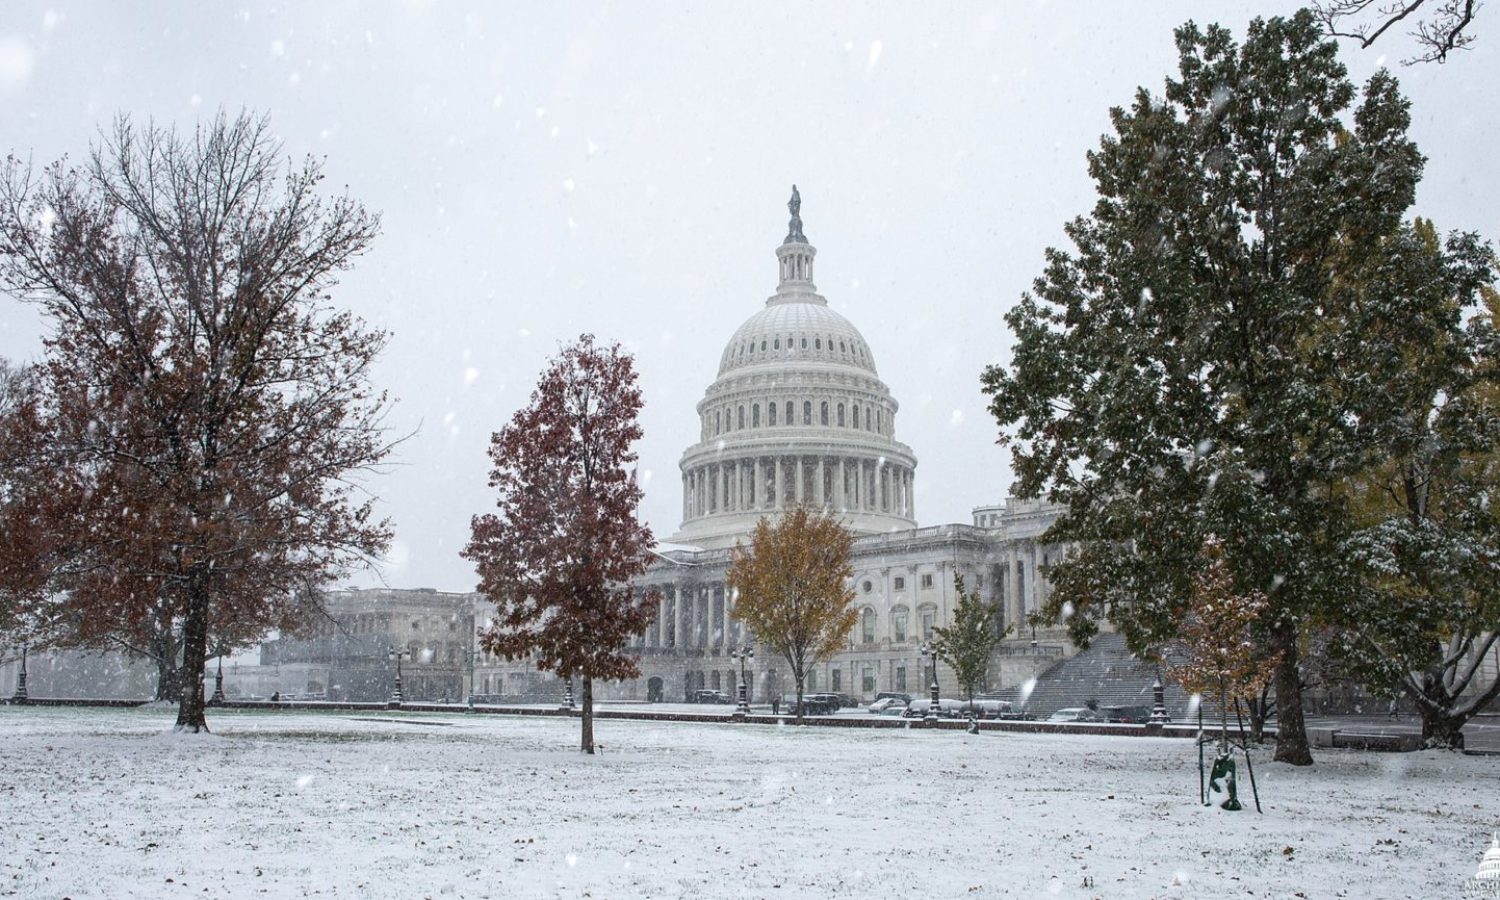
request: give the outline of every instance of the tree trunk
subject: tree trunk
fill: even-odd
[[[1278,718],[1278,738],[1273,760],[1294,765],[1311,765],[1313,760],[1307,738],[1302,704],[1300,675],[1298,669],[1298,632],[1295,624],[1286,622],[1275,625],[1271,630],[1271,647],[1282,654],[1274,675],[1274,680]]]
[[[155,659],[158,670],[154,700],[177,702],[181,700],[181,686],[179,678],[180,674],[175,658],[159,655]]]
[[[593,711],[592,678],[585,674],[582,679],[581,751],[588,754],[595,754],[593,727]]]
[[[799,725],[803,724],[803,715],[804,711],[803,707],[804,685],[805,674],[799,673],[796,676],[796,698],[795,717],[794,722]]]
[[[1261,691],[1258,696],[1247,698],[1246,703],[1250,727],[1250,739],[1257,744],[1263,744],[1265,740],[1265,727],[1270,707],[1268,689]]]
[[[189,579],[188,607],[183,624],[183,664],[181,670],[181,695],[175,731],[196,733],[208,731],[205,715],[205,706],[202,687],[206,664],[209,598],[208,589],[199,575]]]
[[[1464,746],[1464,737],[1462,729],[1468,717],[1433,709],[1426,704],[1418,704],[1422,717],[1422,727],[1423,747],[1430,749],[1462,750]]]
[[[149,645],[150,651],[154,656],[158,671],[155,696],[155,700],[177,702],[181,700],[181,683],[178,662],[179,648],[171,617],[159,613],[153,619]]]

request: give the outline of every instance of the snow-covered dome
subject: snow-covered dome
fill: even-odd
[[[859,330],[817,293],[812,279],[816,250],[802,232],[799,197],[794,186],[788,236],[776,250],[780,278],[776,292],[734,332],[722,353],[718,373],[698,405],[701,439],[683,454],[683,528],[672,540],[701,547],[725,547],[748,535],[760,518],[799,503],[834,510],[855,533],[881,533],[914,527],[913,476],[916,461],[909,447],[895,440],[894,421],[899,405],[878,375],[872,350]]]
[[[791,363],[803,362],[853,366],[877,375],[873,354],[857,328],[842,315],[830,308],[824,298],[815,294],[787,294],[778,294],[769,299],[765,308],[757,312],[738,328],[724,350],[719,369],[720,377],[742,367],[760,365],[783,367]]]

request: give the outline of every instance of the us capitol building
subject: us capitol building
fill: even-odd
[[[972,523],[918,528],[914,490],[915,452],[896,437],[899,404],[878,373],[875,350],[852,322],[831,308],[814,284],[816,250],[803,233],[799,195],[793,187],[789,232],[776,250],[777,290],[728,338],[715,377],[697,406],[700,439],[682,454],[682,524],[636,587],[661,594],[657,620],[633,644],[643,675],[634,681],[595,684],[598,698],[681,701],[703,688],[732,694],[739,681],[738,665],[728,654],[753,640],[737,620],[724,580],[735,542],[747,542],[757,522],[801,503],[834,512],[853,533],[853,586],[860,617],[844,651],[812,670],[807,688],[872,699],[881,691],[925,692],[920,645],[951,618],[956,605],[954,573],[999,606],[1010,637],[998,647],[990,671],[990,688],[1013,685],[1072,651],[1060,630],[1032,631],[1024,622],[1048,591],[1044,571],[1057,550],[1038,541],[1058,513],[1043,503],[1016,501],[975,509]],[[512,696],[557,691],[556,679],[524,664],[485,660],[475,675],[477,692]],[[752,700],[794,691],[786,663],[766,648],[756,648]],[[953,674],[939,667],[944,693],[957,694]]]

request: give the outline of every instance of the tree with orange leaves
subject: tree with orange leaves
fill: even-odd
[[[534,657],[537,667],[566,679],[582,676],[582,752],[594,754],[592,680],[635,678],[641,673],[636,658],[625,651],[628,639],[644,632],[655,614],[656,597],[636,592],[631,581],[645,571],[654,541],[651,530],[636,518],[643,493],[635,477],[633,443],[643,435],[637,417],[643,403],[631,357],[618,343],[599,347],[587,333],[561,350],[544,372],[528,403],[492,438],[489,454],[494,463],[488,484],[498,492],[497,512],[473,517],[471,541],[461,554],[476,564],[481,592],[497,605],[498,617],[480,636],[484,649],[509,659]]]
[[[749,547],[736,546],[726,578],[729,588],[737,593],[735,616],[753,632],[757,639],[787,660],[797,687],[796,721],[801,722],[805,680],[810,667],[831,657],[845,645],[859,615],[853,605],[854,592],[849,585],[853,572],[850,556],[853,536],[835,517],[799,506],[787,511],[775,525],[763,517],[757,524]]]

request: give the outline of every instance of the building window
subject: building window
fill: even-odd
[[[831,691],[835,693],[842,691],[841,669],[836,668],[831,671]]]
[[[937,611],[935,606],[929,604],[919,608],[919,618],[922,631],[922,640],[927,641],[932,639],[934,629],[936,622]]]
[[[829,425],[829,409],[827,401],[823,401],[821,404],[821,424],[825,426]]]
[[[774,402],[769,404],[768,409],[768,424],[771,426],[776,426],[778,417],[778,405]]]
[[[815,338],[815,342],[814,342],[816,350],[821,350],[821,337]]]
[[[862,611],[861,618],[861,643],[866,644],[874,643],[875,639],[876,625],[877,616],[873,608],[867,607]]]
[[[757,429],[760,425],[760,421],[761,417],[760,412],[760,405],[757,403],[752,406],[752,427]]]
[[[722,414],[720,411],[716,411],[714,421],[714,434],[717,435],[721,433],[722,421]]]
[[[872,584],[869,580],[865,580],[862,584],[862,591],[865,593],[870,593],[872,589]]]
[[[812,405],[811,401],[804,401],[803,408],[803,425],[812,425]],[[826,404],[825,402],[823,410],[824,425],[826,424],[827,412]]]
[[[842,428],[845,424],[845,409],[844,404],[840,403],[837,407],[837,426]]]
[[[861,690],[863,695],[870,695],[876,692],[876,678],[873,667],[866,665],[863,668],[861,678]]]
[[[784,423],[788,426],[795,425],[794,410],[794,405],[792,401],[787,401],[785,404],[785,408]]]
[[[801,339],[801,348],[805,350],[808,346],[807,340],[804,335]]]
[[[817,683],[818,685],[817,672],[814,670],[807,671],[805,693],[812,693],[817,692]]]
[[[895,670],[895,690],[904,692],[907,688],[907,675],[905,666],[898,666]]]
[[[851,427],[854,429],[859,429],[860,425],[860,407],[856,404],[851,407],[852,422]]]
[[[905,590],[905,579],[901,576],[896,576],[894,579],[894,591],[901,591]]]
[[[745,428],[745,411],[743,406],[738,406],[738,423],[737,427],[741,430]]]
[[[901,606],[893,609],[891,613],[892,623],[893,640],[897,642],[905,642],[908,638],[908,623],[909,613],[907,607]]]
[[[717,690],[721,688],[721,674],[719,670],[715,670],[710,673],[710,688]]]
[[[923,574],[921,577],[921,587],[924,589],[929,589],[933,587],[933,574]]]

